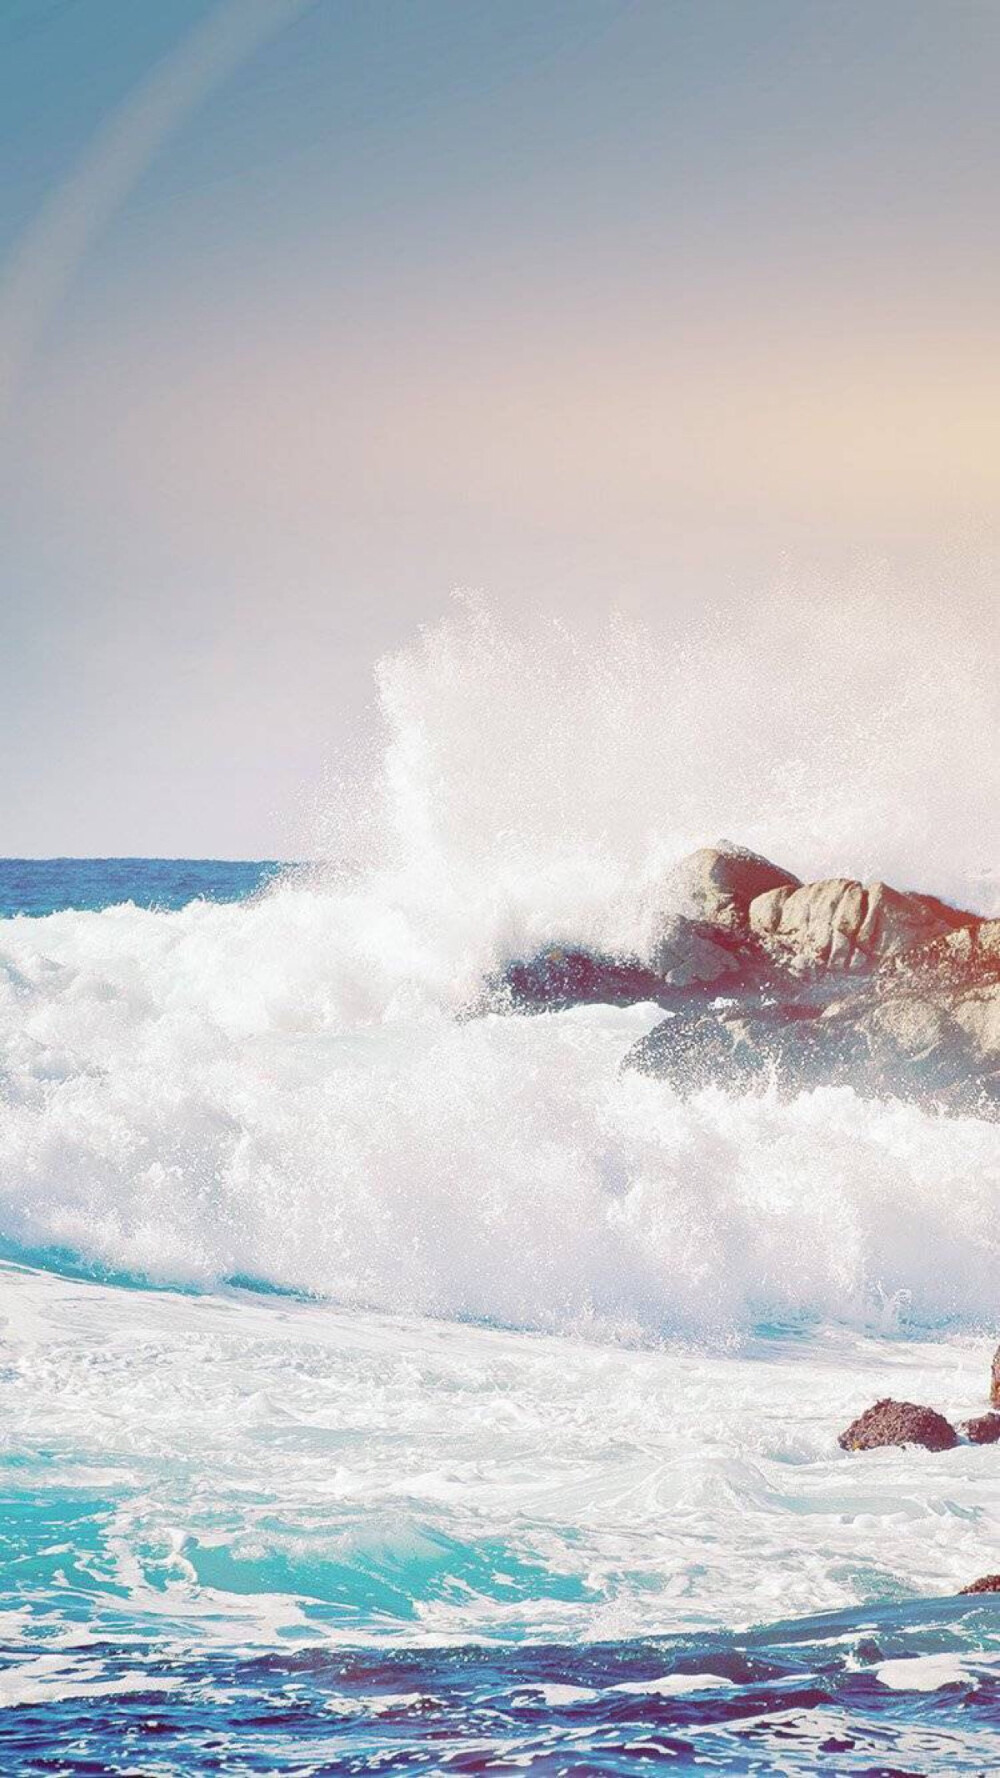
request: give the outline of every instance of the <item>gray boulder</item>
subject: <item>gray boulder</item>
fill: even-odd
[[[936,995],[924,988],[871,984],[826,1002],[820,994],[777,1000],[766,994],[736,996],[677,1008],[628,1051],[623,1065],[668,1081],[678,1092],[691,1093],[713,1084],[741,1093],[775,1090],[783,1097],[825,1086],[850,1086],[863,1097],[890,1097],[938,1106],[954,1113],[987,1117],[1000,1116],[1000,1043],[993,1043],[991,1020],[970,1021],[965,995],[953,992]],[[999,984],[991,990],[1000,1011]]]
[[[667,985],[674,987],[705,986],[744,976],[750,959],[734,940],[730,930],[682,917],[674,917],[665,925],[652,953],[651,966]]]

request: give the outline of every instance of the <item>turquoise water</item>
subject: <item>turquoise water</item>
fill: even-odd
[[[1,865],[0,933],[0,1769],[61,1774],[699,1771],[896,1774],[991,1771],[1000,1727],[1000,1611],[994,1598],[957,1598],[958,1587],[1000,1565],[997,1451],[841,1453],[835,1433],[877,1393],[932,1400],[958,1419],[982,1406],[994,1331],[996,1132],[833,1096],[796,1106],[677,1105],[616,1069],[643,1011],[596,1008],[543,1020],[454,1021],[420,921],[259,864],[79,860]]]

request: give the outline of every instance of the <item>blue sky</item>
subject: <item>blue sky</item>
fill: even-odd
[[[0,17],[0,356],[10,359],[2,417],[3,646],[0,650],[0,740],[18,766],[0,784],[3,851],[267,854],[307,844],[299,811],[371,730],[372,663],[445,610],[453,586],[486,588],[511,621],[543,604],[572,617],[619,605],[663,627],[696,606],[723,607],[780,576],[817,603],[873,560],[890,563],[892,621],[918,587],[946,585],[994,644],[980,562],[994,550],[1000,468],[996,93],[1000,84],[1000,12],[991,0],[502,0],[301,0],[266,37],[253,23],[260,1],[9,0]],[[73,234],[111,142],[121,147],[114,198]],[[169,69],[191,69],[209,45],[203,86],[174,107]],[[30,297],[17,328],[2,328],[19,276]],[[142,134],[166,89],[162,128]]]

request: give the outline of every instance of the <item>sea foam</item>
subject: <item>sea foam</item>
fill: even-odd
[[[475,602],[380,670],[386,744],[326,832],[351,867],[294,874],[247,903],[159,913],[126,906],[0,924],[0,1232],[12,1253],[59,1249],[85,1262],[162,1280],[206,1284],[234,1277],[386,1308],[647,1341],[678,1333],[724,1339],[760,1324],[832,1317],[862,1326],[971,1324],[995,1318],[1000,1129],[826,1090],[785,1105],[708,1090],[689,1100],[619,1067],[626,1050],[659,1016],[655,1008],[581,1010],[537,1018],[461,1017],[487,971],[543,942],[582,941],[643,954],[671,863],[690,845],[729,833],[802,872],[855,869],[987,907],[995,801],[995,696],[960,637],[927,664],[919,622],[901,640],[853,610],[821,653],[792,638],[780,672],[767,627],[694,630],[665,649],[627,623],[575,634],[542,621],[515,637]]]

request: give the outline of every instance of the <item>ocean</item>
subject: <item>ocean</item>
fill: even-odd
[[[958,1421],[983,1410],[1000,1322],[1000,1125],[828,1088],[798,1096],[691,1094],[620,1065],[661,1009],[594,1005],[529,1016],[482,1012],[482,983],[506,963],[554,942],[648,955],[672,860],[725,835],[811,878],[851,870],[997,912],[995,684],[978,653],[928,652],[918,622],[885,633],[845,614],[822,652],[803,636],[790,702],[788,623],[771,685],[717,635],[666,653],[620,623],[588,639],[549,623],[513,636],[477,605],[378,668],[385,742],[352,782],[332,784],[314,849],[351,866],[98,858],[0,863],[0,1771],[57,1774],[607,1773],[647,1768],[788,1774],[984,1773],[995,1769],[1000,1723],[1000,1604],[959,1590],[1000,1566],[999,1449],[841,1451],[837,1434],[879,1396],[925,1401]]]
[[[423,926],[353,877],[265,864],[73,860],[0,865],[0,1010],[4,1064],[0,1113],[1,1763],[5,1771],[71,1774],[684,1771],[934,1773],[993,1770],[1000,1717],[1000,1604],[956,1591],[1000,1563],[1000,1489],[995,1448],[844,1454],[835,1435],[879,1394],[930,1401],[959,1418],[982,1407],[996,1326],[997,1128],[827,1091],[787,1104],[706,1092],[687,1102],[617,1063],[657,1009],[590,1007],[535,1018],[463,1016]]]

